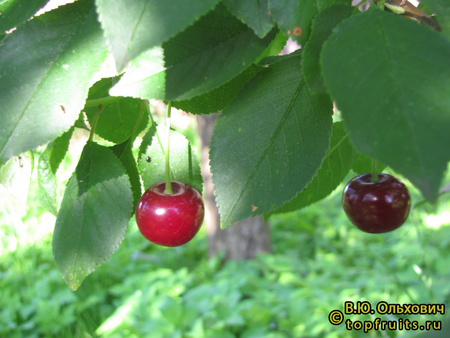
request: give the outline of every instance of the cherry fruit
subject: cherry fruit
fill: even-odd
[[[136,208],[136,221],[139,229],[143,236],[150,241],[156,244],[164,246],[173,247],[182,245],[190,241],[198,233],[204,217],[204,206],[202,198],[198,191],[188,184],[176,181],[172,181],[173,194],[164,194],[165,182],[160,182],[150,187],[142,196]]]
[[[385,233],[399,228],[406,220],[409,214],[411,203],[410,195],[406,186],[399,179],[387,174],[378,174],[378,181],[372,181],[372,174],[363,174],[352,179],[347,185],[344,190],[342,200],[344,209],[348,217],[356,227],[363,231],[370,233]]]

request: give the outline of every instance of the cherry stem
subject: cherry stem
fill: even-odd
[[[376,161],[372,160],[372,173],[371,182],[378,182],[379,180],[378,173],[375,169],[375,162]]]
[[[89,142],[92,142],[95,133],[95,129],[98,122],[98,120],[102,111],[103,107],[104,106],[100,105],[98,106],[98,110],[91,127],[89,138]]]
[[[168,102],[168,103],[165,126],[166,130],[166,139],[165,160],[165,180],[166,182],[165,187],[164,194],[173,194],[171,179],[170,170],[169,152],[170,142],[170,126],[171,104],[172,106],[171,101]]]

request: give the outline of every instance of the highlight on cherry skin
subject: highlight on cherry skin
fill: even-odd
[[[150,241],[161,246],[174,247],[183,245],[190,241],[198,232],[202,224],[204,216],[204,205],[201,194],[193,187],[185,183],[177,181],[172,181],[172,186],[173,194],[164,194],[165,182],[159,182],[148,188],[139,201],[136,210],[136,221],[139,229],[143,236]]]
[[[363,174],[352,179],[347,185],[344,190],[342,199],[343,207],[348,217],[353,224],[361,230],[368,233],[384,233],[392,231],[400,227],[406,220],[409,214],[411,204],[411,200],[409,192],[406,186],[398,179],[390,175],[384,174],[378,174],[378,181],[372,181],[372,174]]]

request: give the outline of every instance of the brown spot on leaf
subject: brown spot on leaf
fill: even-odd
[[[296,27],[295,27],[291,30],[290,30],[286,33],[291,34],[296,36],[300,36],[302,33],[302,28],[298,26]]]

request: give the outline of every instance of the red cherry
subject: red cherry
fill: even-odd
[[[348,217],[356,227],[363,231],[370,233],[385,233],[396,229],[402,225],[406,220],[409,214],[411,203],[410,195],[406,186],[399,179],[387,174],[378,174],[379,181],[372,183],[372,174],[363,174],[352,179],[347,185],[344,190],[342,200],[344,209]]]
[[[173,247],[182,245],[190,241],[198,232],[203,220],[204,214],[204,206],[202,198],[199,192],[189,185],[178,181],[172,181],[172,186],[173,194],[164,194],[165,186],[165,182],[160,182],[150,187],[142,196],[136,208],[136,221],[139,229],[143,236],[153,243],[164,246]]]

